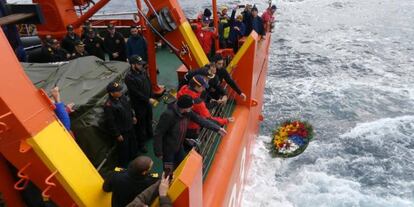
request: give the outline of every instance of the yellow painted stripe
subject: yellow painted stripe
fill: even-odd
[[[34,137],[28,140],[29,144],[32,146],[35,152],[52,172],[56,170],[58,171],[56,177],[59,182],[65,189],[76,203],[80,206],[91,207],[97,207],[110,206],[111,194],[102,191],[103,180],[102,178],[87,158],[71,136],[58,121],[54,121]]]
[[[191,26],[188,21],[185,21],[184,23],[179,26],[179,30],[183,36],[191,51],[191,53],[193,57],[196,61],[199,67],[204,66],[204,65],[209,63],[209,61],[200,44],[191,27]]]
[[[173,202],[183,193],[188,186],[178,179],[174,179],[170,186],[169,190],[168,191],[168,196],[171,200]],[[177,178],[179,177],[183,170],[187,162],[190,155],[190,152],[186,157],[181,163],[175,170],[174,173],[174,177]],[[151,207],[155,207],[159,206],[159,198],[158,198],[152,203]]]
[[[242,46],[235,55],[231,62],[230,63],[226,68],[229,73],[231,73],[233,66],[237,65],[240,60],[244,55],[248,49],[251,45],[252,44],[256,41],[254,35],[249,35],[246,39],[243,45]]]

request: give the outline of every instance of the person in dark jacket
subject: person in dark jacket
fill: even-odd
[[[117,32],[116,31],[114,25],[110,24],[109,24],[107,29],[108,31],[104,38],[104,48],[107,53],[108,53],[110,60],[126,61],[126,47],[125,40],[121,33]]]
[[[49,39],[45,41],[41,50],[40,58],[36,60],[39,62],[45,63],[52,62],[57,62],[66,61],[70,58],[70,54],[65,50],[61,48],[59,43],[58,40],[54,39]]]
[[[258,34],[259,35],[264,39],[264,37],[266,34],[265,30],[264,25],[263,19],[259,16],[258,15],[258,11],[256,7],[253,7],[252,10],[252,29],[256,31]]]
[[[228,40],[228,45],[232,48],[233,48],[234,53],[238,53],[237,52],[239,48],[239,40],[244,36],[246,28],[244,23],[243,22],[243,17],[242,15],[238,15],[235,22],[234,20],[232,23],[230,33]]]
[[[85,21],[82,27],[82,29],[81,40],[85,40],[88,36],[89,31],[92,29],[92,25],[90,21],[88,20],[86,21]]]
[[[251,31],[253,30],[252,25],[252,20],[253,18],[251,10],[252,10],[252,6],[249,4],[247,4],[244,11],[242,12],[243,18],[243,23],[245,24],[246,28],[245,34],[243,35],[247,36],[250,35]]]
[[[151,176],[149,172],[152,168],[153,162],[150,157],[144,156],[139,156],[132,161],[129,166],[127,170],[123,170],[115,173],[104,181],[103,188],[104,192],[112,192],[112,207],[124,207],[134,200],[134,198],[146,189],[158,181],[159,179]]]
[[[96,36],[96,32],[92,29],[90,29],[87,34],[85,40],[84,38],[85,50],[91,55],[93,55],[104,60],[105,60],[105,54],[103,46],[103,40],[99,37]]]
[[[140,56],[143,60],[147,61],[148,60],[147,51],[147,45],[146,41],[143,36],[139,33],[138,29],[136,26],[132,26],[130,30],[131,34],[131,35],[128,39],[126,45],[127,43],[127,57],[129,58],[134,55],[136,55]]]
[[[228,118],[217,116],[213,116],[208,109],[205,102],[202,98],[202,93],[209,87],[205,77],[199,75],[195,75],[190,81],[188,85],[184,85],[177,93],[177,98],[180,98],[182,96],[187,95],[193,98],[194,102],[192,109],[192,111],[204,118],[213,121],[219,125],[222,126],[226,125],[234,121],[234,117],[226,117]],[[201,126],[195,122],[190,120],[187,131],[186,138],[197,140],[199,136],[201,130]]]
[[[59,41],[56,39],[52,39],[52,43],[51,47],[53,51],[50,62],[58,62],[65,61],[69,60],[71,56],[65,49],[61,48]]]
[[[79,40],[75,42],[75,51],[71,58],[74,59],[81,57],[84,57],[90,55],[86,52],[85,48],[85,44],[81,41]]]
[[[152,185],[139,194],[133,201],[126,206],[127,207],[147,207],[152,204],[155,199],[159,194],[159,206],[162,207],[171,207],[173,206],[171,200],[168,196],[167,193],[169,188],[170,182],[170,177],[172,176],[167,176],[163,173],[160,181]]]
[[[111,137],[115,138],[117,142],[117,147],[119,163],[120,167],[126,167],[129,162],[134,159],[137,153],[137,146],[134,128],[134,125],[137,121],[134,115],[129,102],[122,92],[122,87],[119,83],[115,82],[110,82],[107,87],[107,91],[109,96],[108,99],[104,105],[104,114],[106,125]]]
[[[224,66],[224,60],[221,55],[220,56],[219,54],[214,57],[213,61],[215,62],[217,69],[216,76],[212,79],[209,80],[209,84],[211,88],[215,88],[217,85],[221,85],[222,81],[225,80],[228,85],[238,94],[240,95],[243,100],[246,100],[246,96],[241,90],[239,87],[231,77],[227,70]],[[208,90],[208,95],[213,99],[218,100],[219,103],[224,103],[227,101],[227,97],[223,97],[219,96],[222,94],[210,90],[209,92]]]
[[[72,25],[68,25],[67,28],[67,35],[63,38],[62,43],[62,47],[72,55],[75,51],[75,43],[76,41],[80,41],[80,37],[74,32],[74,29]]]
[[[203,118],[192,111],[193,99],[188,95],[184,95],[179,97],[177,101],[169,106],[166,111],[162,113],[155,131],[154,140],[154,152],[156,156],[163,160],[164,166],[164,170],[167,172],[172,172],[182,161],[185,155],[183,144],[188,126],[190,120],[204,127],[225,135],[225,130],[215,123]]]
[[[152,105],[158,102],[152,98],[152,86],[149,78],[147,72],[146,66],[146,62],[139,56],[133,55],[129,60],[131,67],[125,78],[125,82],[127,86],[130,98],[131,98],[132,106],[134,108],[138,122],[136,126],[136,130],[138,141],[139,148],[142,152],[146,153],[145,142],[153,137],[152,120],[153,120]]]
[[[182,86],[187,85],[192,78],[197,75],[201,75],[210,78],[210,79],[215,77],[216,72],[216,67],[214,63],[209,63],[211,64],[207,64],[203,67],[198,69],[188,71],[184,76],[184,78],[179,82],[178,91]]]

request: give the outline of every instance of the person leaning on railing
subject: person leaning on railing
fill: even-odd
[[[184,85],[177,93],[177,98],[186,95],[190,96],[194,100],[194,104],[192,108],[193,111],[202,117],[209,120],[213,121],[221,126],[227,125],[229,122],[233,122],[235,118],[231,117],[225,118],[212,116],[206,105],[205,101],[201,97],[202,92],[206,90],[209,87],[205,77],[200,75],[195,75],[190,81],[188,85]],[[188,125],[188,129],[187,131],[186,138],[197,139],[201,129],[200,125],[196,123],[191,121]]]
[[[226,131],[214,122],[201,117],[192,111],[193,103],[193,99],[188,95],[181,95],[175,103],[170,104],[166,110],[161,115],[154,134],[154,152],[157,157],[163,160],[164,171],[171,172],[181,163],[185,156],[185,152],[183,146],[184,138],[185,140],[190,121],[194,122],[204,127],[220,133],[222,135],[226,134]]]
[[[245,101],[247,97],[246,96],[241,90],[237,84],[232,78],[228,72],[224,64],[224,60],[222,56],[218,54],[216,55],[215,55],[212,62],[214,62],[217,68],[216,75],[214,78],[209,80],[210,89],[220,85],[223,81],[224,80],[241,98]],[[216,91],[207,90],[208,93],[211,98],[218,101],[218,103],[223,104],[225,104],[228,98],[227,95],[221,96],[220,95],[219,91],[215,92]]]

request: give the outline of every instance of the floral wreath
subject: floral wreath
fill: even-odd
[[[283,122],[273,133],[271,145],[271,151],[274,157],[281,157],[285,158],[294,157],[302,153],[307,147],[309,143],[313,137],[313,127],[307,122],[296,120],[293,121],[289,120]]]

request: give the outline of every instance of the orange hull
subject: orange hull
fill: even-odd
[[[238,65],[243,66],[238,68],[233,75],[236,81],[241,85],[242,91],[247,91],[247,95],[253,99],[251,103],[236,106],[233,115],[237,120],[228,127],[228,135],[223,138],[217,151],[212,165],[203,186],[203,206],[240,206],[242,195],[242,189],[249,165],[250,161],[250,154],[253,143],[259,131],[259,125],[262,118],[261,114],[263,102],[263,96],[267,73],[268,61],[268,52],[271,35],[267,35],[266,40],[260,40],[251,47],[247,53],[252,58],[243,58]]]

